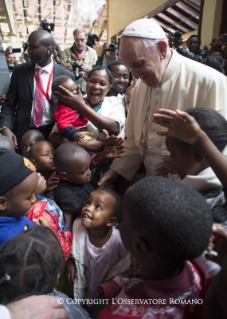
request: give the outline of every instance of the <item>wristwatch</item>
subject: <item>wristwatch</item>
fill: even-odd
[[[4,126],[2,127],[0,127],[0,133],[5,129],[8,127]]]

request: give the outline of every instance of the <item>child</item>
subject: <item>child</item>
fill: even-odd
[[[50,143],[46,141],[40,141],[35,144],[30,148],[29,153],[29,159],[32,161],[36,168],[37,172],[38,172],[43,176],[44,176],[47,181],[47,188],[45,192],[46,195],[47,193],[47,197],[53,199],[53,194],[52,190],[57,187],[57,185],[59,181],[59,177],[56,173],[56,171],[53,160],[53,157],[55,150],[54,146]]]
[[[0,190],[0,246],[25,229],[34,225],[25,215],[36,199],[35,192],[38,180],[37,173],[32,170],[32,164],[28,160],[9,150],[5,149],[0,149]]]
[[[159,135],[169,135],[166,139],[166,145],[171,154],[172,158],[171,162],[181,179],[181,184],[184,184],[194,188],[198,191],[202,193],[212,210],[214,219],[215,222],[220,223],[227,224],[227,206],[224,194],[222,190],[222,185],[219,179],[224,175],[223,171],[219,169],[218,179],[206,159],[210,157],[205,154],[205,158],[203,151],[201,152],[198,144],[199,138],[196,137],[203,132],[216,150],[216,153],[222,152],[227,144],[227,122],[218,112],[205,108],[194,108],[186,111],[186,113],[177,111],[178,113],[171,111],[163,110],[159,112],[169,116],[174,116],[174,121],[169,118],[166,120],[177,126],[174,133],[173,128],[170,132],[159,132]],[[162,125],[163,116],[158,114],[153,116],[155,122]],[[188,125],[186,126],[184,114],[190,117],[191,127]],[[218,163],[214,166],[221,166]],[[190,142],[194,141],[195,145]]]
[[[89,318],[88,314],[78,305],[68,302],[67,303],[68,297],[62,293],[56,290],[57,284],[64,267],[64,261],[60,244],[56,235],[50,228],[41,226],[35,226],[33,228],[21,233],[12,239],[0,249],[0,303],[4,305],[14,301],[19,300],[31,295],[39,295],[46,294],[52,296],[58,296],[60,301],[65,303],[65,308],[71,314],[72,318],[76,318],[80,319],[85,318]]]
[[[54,164],[56,168],[57,172],[60,177],[60,181],[57,187],[54,192],[54,196],[55,200],[58,205],[62,210],[64,214],[65,221],[67,224],[72,226],[74,219],[79,216],[81,210],[86,203],[87,199],[89,195],[94,189],[90,181],[91,176],[91,172],[89,168],[91,162],[89,154],[82,148],[72,143],[65,143],[60,146],[56,151],[54,155]]]
[[[13,152],[15,152],[15,150],[13,142],[7,137],[3,135],[0,135],[0,149],[7,149]]]
[[[88,132],[84,132],[82,134],[79,129],[86,128],[89,123],[88,119],[82,114],[74,110],[70,107],[63,104],[59,99],[56,105],[56,109],[54,115],[56,123],[57,122],[59,133],[70,141],[80,142],[88,140],[92,138],[92,134]],[[72,79],[65,75],[60,75],[53,81],[52,88],[53,92],[59,91],[59,85],[60,85],[69,91],[77,94],[77,86]],[[84,140],[85,136],[88,137]]]
[[[28,157],[29,153],[30,147],[37,143],[37,142],[45,140],[43,135],[40,131],[33,129],[28,131],[22,136],[21,145],[21,151],[23,156]]]
[[[46,198],[41,195],[46,189],[46,182],[45,178],[38,172],[38,184],[35,193],[36,197],[36,201],[28,211],[26,216],[32,221],[35,219],[39,219],[40,217],[44,218],[49,222],[48,226],[55,231],[57,235],[60,242],[65,260],[67,260],[70,255],[71,251],[72,239],[72,229],[69,225],[65,224],[63,214],[60,208],[56,205],[54,201]],[[43,218],[39,223],[43,224]]]
[[[68,262],[68,277],[74,285],[74,298],[84,298],[93,299],[98,297],[109,298],[116,296],[124,284],[125,277],[121,274],[129,269],[130,263],[130,255],[127,251],[122,243],[119,232],[114,225],[119,225],[121,218],[121,214],[122,202],[120,196],[110,189],[103,189],[101,188],[92,192],[88,197],[86,205],[82,209],[80,219],[76,219],[73,226],[73,238],[72,255],[75,259],[74,267],[72,267],[72,260]]]
[[[35,166],[37,171],[47,179],[50,177],[55,170],[54,162],[53,161],[53,157],[55,150],[54,146],[50,143],[47,141],[40,141],[35,144],[30,148],[29,153],[29,158],[33,163]]]
[[[120,232],[123,243],[128,251],[140,260],[142,266],[137,271],[126,287],[118,296],[112,305],[107,306],[99,315],[99,319],[108,318],[135,318],[139,319],[146,318],[169,319],[182,318],[201,318],[201,304],[190,304],[195,300],[201,299],[204,285],[203,278],[193,264],[188,261],[201,255],[208,245],[212,227],[212,215],[208,205],[201,194],[186,186],[160,177],[146,177],[136,183],[128,189],[124,197],[122,222],[120,226]]]

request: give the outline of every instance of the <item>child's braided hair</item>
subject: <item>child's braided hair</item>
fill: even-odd
[[[50,228],[41,226],[36,226],[21,233],[14,237],[8,242],[0,248],[0,304],[6,304],[26,297],[32,295],[37,295],[46,294],[52,291],[52,289],[56,287],[58,274],[61,274],[64,266],[64,260],[60,244],[56,235]]]

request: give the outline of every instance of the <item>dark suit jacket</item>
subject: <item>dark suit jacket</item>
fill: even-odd
[[[34,78],[35,64],[31,62],[15,65],[13,72],[8,92],[5,100],[2,106],[0,114],[0,127],[6,126],[12,130],[17,138],[19,148],[20,146],[20,142],[22,137],[30,128],[31,113],[33,100],[34,84]],[[53,79],[60,75],[66,75],[75,80],[74,74],[62,67],[55,63],[54,64],[54,68]],[[52,93],[51,100],[51,104],[54,111],[55,109],[56,98]]]

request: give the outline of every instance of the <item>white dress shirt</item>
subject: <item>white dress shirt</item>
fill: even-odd
[[[54,113],[52,105],[49,102],[46,98],[47,97],[43,96],[43,117],[42,126],[50,124],[54,122]],[[41,69],[46,70],[41,75],[43,86],[42,85],[44,92],[46,92],[48,83],[49,77],[54,65],[53,61],[51,61],[51,63]],[[35,76],[33,82],[34,80],[33,100],[31,115],[31,118],[30,127],[34,127],[33,120],[34,104],[35,100],[36,82],[35,78]],[[52,77],[48,94],[51,99],[52,89],[52,83],[53,77]],[[37,64],[35,64],[35,70],[38,68],[42,68]]]

